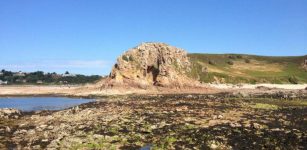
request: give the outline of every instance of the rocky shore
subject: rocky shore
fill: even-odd
[[[12,109],[2,109],[0,112],[0,149],[98,149],[210,149],[307,149],[307,96],[306,92],[296,93],[291,95],[291,92],[283,93],[251,95],[245,95],[238,92],[236,93],[202,94],[137,95],[110,96],[96,101],[60,111],[42,111],[25,113]]]

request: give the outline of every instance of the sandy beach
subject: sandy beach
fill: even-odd
[[[55,86],[57,85],[49,86],[35,86],[31,85],[15,86],[0,86],[0,96],[41,96],[45,95],[46,96],[50,95],[53,96],[72,96],[81,97],[98,96],[118,95],[141,94],[171,94],[190,93],[209,94],[225,92],[245,92],[260,93],[267,92],[290,91],[305,91],[307,84],[253,84],[242,84],[238,85],[228,84],[204,84],[200,87],[175,89],[159,87],[144,89],[131,88],[127,87],[107,88],[101,88],[94,85],[89,84],[89,85],[62,86]]]

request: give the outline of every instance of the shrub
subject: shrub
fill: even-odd
[[[245,63],[250,63],[251,61],[249,59],[245,59]]]
[[[132,55],[129,57],[130,62],[131,61],[134,61],[134,59]]]
[[[123,55],[122,58],[123,60],[128,61],[129,61],[129,58],[125,55]]]
[[[233,65],[235,63],[233,61],[229,61],[227,62],[229,65]]]
[[[210,60],[207,62],[211,65],[215,65],[215,62],[211,60]]]
[[[233,59],[237,58],[236,57],[232,55],[229,55],[228,58]]]
[[[239,59],[240,59],[244,58],[240,55],[237,55],[238,60]]]
[[[288,81],[293,84],[298,84],[298,79],[294,76],[292,76],[288,78]]]

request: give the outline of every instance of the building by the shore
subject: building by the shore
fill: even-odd
[[[16,82],[25,83],[28,81],[25,79],[17,79]]]
[[[41,80],[39,80],[35,83],[39,84],[43,84],[43,81]]]
[[[18,72],[13,74],[13,76],[18,77],[25,77],[25,73],[20,71]]]
[[[75,74],[62,74],[62,77],[75,77],[77,75]]]
[[[0,85],[7,85],[8,83],[8,81],[4,81],[0,80]]]

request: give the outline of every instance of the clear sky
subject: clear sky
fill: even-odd
[[[66,70],[76,73],[107,75],[118,55],[142,42],[158,41],[167,43],[185,49],[191,53],[242,53],[264,55],[307,55],[307,0],[0,0],[0,69],[31,71],[39,70],[62,73]]]

